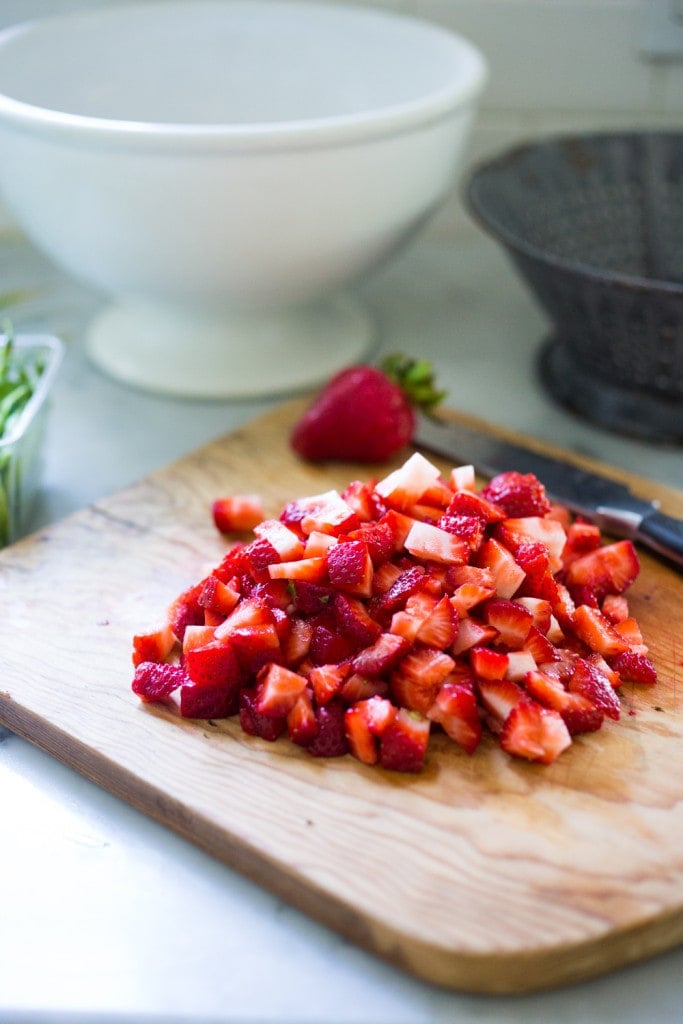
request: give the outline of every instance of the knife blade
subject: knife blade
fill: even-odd
[[[413,444],[464,464],[472,464],[480,474],[490,478],[500,472],[508,470],[534,474],[544,485],[549,496],[560,504],[596,523],[606,532],[615,536],[629,538],[645,546],[678,566],[683,566],[683,521],[660,511],[656,503],[637,497],[627,486],[608,477],[581,468],[568,461],[559,460],[460,423],[421,413],[417,417]]]

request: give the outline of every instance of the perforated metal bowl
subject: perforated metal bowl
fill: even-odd
[[[466,203],[477,222],[502,244],[553,323],[553,332],[538,354],[541,378],[553,397],[589,419],[611,429],[654,441],[683,442],[683,134],[668,132],[630,132],[557,137],[516,147],[474,169],[466,185]]]

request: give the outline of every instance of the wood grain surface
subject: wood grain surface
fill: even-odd
[[[296,401],[0,553],[0,722],[343,935],[417,976],[452,988],[491,993],[523,992],[583,979],[661,951],[683,941],[683,699],[681,691],[683,588],[680,574],[641,551],[642,572],[631,593],[631,606],[641,623],[661,678],[655,689],[624,685],[622,720],[579,739],[549,768],[511,759],[486,740],[472,758],[435,736],[423,774],[410,777],[364,766],[349,756],[326,761],[312,758],[284,739],[272,744],[245,736],[233,720],[215,724],[186,721],[164,707],[143,706],[131,692],[131,635],[160,622],[171,599],[218,562],[226,546],[211,523],[209,504],[219,494],[248,490],[260,492],[271,515],[288,499],[374,475],[371,467],[310,467],[294,459],[287,442],[289,428],[301,405]],[[683,515],[683,494],[617,473],[644,496],[658,497],[667,511]]]

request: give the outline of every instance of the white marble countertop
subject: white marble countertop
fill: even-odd
[[[0,727],[0,787],[3,822],[0,834],[0,1023],[5,1024],[111,1024],[115,1022],[229,1022],[233,1024],[529,1024],[536,1022],[668,1022],[683,1019],[683,949],[587,983],[521,998],[489,998],[447,992],[415,980],[355,948],[15,736]],[[377,324],[378,349],[419,353],[433,360],[449,393],[449,404],[683,488],[683,452],[626,440],[591,426],[558,408],[543,394],[535,377],[534,358],[546,329],[544,320],[498,249],[472,228],[450,241],[424,238],[361,290]],[[47,524],[131,482],[269,408],[269,400],[245,403],[174,401],[129,390],[98,374],[83,353],[83,327],[99,299],[64,279],[33,252],[19,235],[0,236],[0,268],[4,289],[28,287],[32,291],[14,312],[18,329],[61,334],[68,346],[53,400],[42,490],[31,527]]]

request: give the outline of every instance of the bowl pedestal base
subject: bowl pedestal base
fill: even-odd
[[[127,301],[105,307],[90,325],[86,341],[90,358],[102,370],[119,381],[148,391],[185,398],[244,399],[291,393],[323,383],[335,372],[367,355],[373,340],[373,327],[367,312],[355,298],[338,296],[314,303],[282,309],[233,313],[172,308],[141,301]]]

